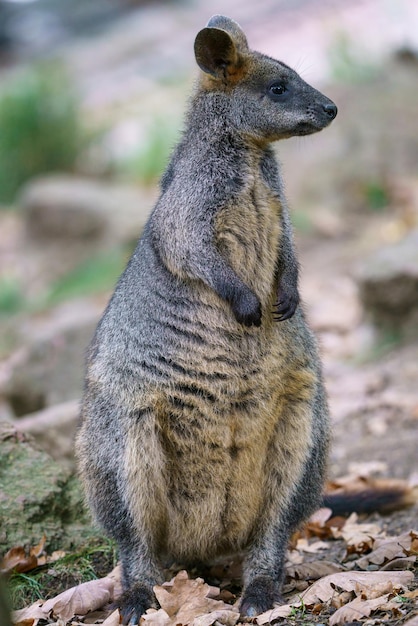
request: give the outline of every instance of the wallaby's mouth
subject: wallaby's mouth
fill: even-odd
[[[302,122],[298,124],[295,130],[294,134],[299,136],[303,136],[313,134],[318,132],[328,126],[331,120],[324,122],[326,123],[319,124],[315,124],[312,122]]]

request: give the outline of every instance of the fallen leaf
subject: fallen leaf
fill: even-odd
[[[288,550],[286,554],[286,567],[293,564],[296,565],[301,564],[305,561],[304,560],[303,554],[297,550]]]
[[[219,594],[219,589],[209,586],[201,578],[189,579],[186,571],[181,571],[169,582],[154,587],[155,594],[165,615],[159,611],[147,614],[144,618],[148,624],[153,624],[163,626],[181,624],[193,624],[195,619],[204,616],[206,621],[212,619],[207,615],[216,611],[234,613],[237,617],[228,617],[229,622],[223,622],[215,617],[213,621],[209,621],[210,624],[216,621],[229,624],[238,620],[239,614],[236,609],[220,600],[214,600],[213,596]],[[168,622],[166,616],[171,620]]]
[[[299,595],[304,604],[309,606],[315,604],[319,601],[325,602],[331,599],[335,593],[335,588],[343,589],[345,591],[355,591],[359,588],[358,585],[364,585],[368,587],[387,581],[391,581],[394,587],[406,588],[406,585],[414,579],[414,574],[411,572],[400,572],[396,571],[380,572],[341,572],[329,575],[322,578],[311,585],[306,591]]]
[[[13,571],[20,573],[29,571],[35,568],[38,564],[38,560],[36,556],[32,554],[27,554],[23,546],[18,546],[10,549],[4,556],[1,565],[0,573],[5,574],[9,573]]]
[[[405,622],[404,622],[403,626],[418,626],[418,616],[416,616],[411,619]]]
[[[322,541],[317,541],[310,544],[307,539],[302,538],[297,541],[296,549],[304,552],[314,554],[320,551],[329,549],[329,544]]]
[[[172,622],[170,616],[162,609],[157,610],[153,609],[149,609],[145,614],[141,616],[140,623],[141,626],[145,624],[149,626],[169,626]]]
[[[371,564],[382,565],[397,558],[410,556],[410,555],[413,550],[413,542],[417,539],[418,535],[413,531],[411,531],[398,536],[385,538],[376,538],[373,547],[373,551],[357,560],[355,562],[358,567],[365,570]]]
[[[325,576],[338,572],[345,571],[344,567],[335,563],[327,561],[316,561],[312,562],[309,562],[293,565],[287,568],[287,576],[292,578],[308,580],[316,580]]]
[[[337,609],[354,599],[355,595],[354,592],[350,591],[342,591],[341,593],[337,593],[332,597],[330,601],[330,605],[334,608]]]
[[[57,551],[53,551],[51,555],[47,556],[47,560],[46,558],[47,563],[53,563],[60,559],[64,558],[67,554],[67,552],[63,550],[55,550]]]
[[[364,582],[356,584],[355,592],[357,596],[361,596],[364,601],[364,599],[371,600],[382,596],[385,594],[389,594],[393,592],[393,584],[391,580],[386,580],[381,582],[369,584],[365,584]]]
[[[111,613],[102,623],[102,626],[119,626],[120,622],[120,614],[119,609],[117,609]]]
[[[114,585],[114,590],[113,594],[115,599],[119,597],[122,593],[122,574],[121,565],[119,564],[114,567],[114,568],[106,577],[113,581]]]
[[[24,573],[46,563],[46,556],[41,554],[43,553],[46,540],[46,536],[44,535],[37,546],[31,547],[28,552],[23,546],[12,547],[4,556],[0,565],[0,573],[5,574],[12,572]]]
[[[377,537],[382,537],[382,532],[381,528],[378,524],[364,523],[357,523],[358,517],[356,513],[352,513],[344,525],[341,529],[333,529],[333,536],[336,538],[343,538],[347,544],[347,554],[358,553],[363,553],[371,550]]]
[[[41,609],[42,603],[43,601],[39,600],[34,603],[28,607],[19,610],[13,611],[11,617],[13,626],[36,626],[41,619],[46,620],[46,613]]]
[[[314,512],[311,516],[308,521],[309,524],[316,524],[321,527],[331,518],[332,514],[332,510],[327,507],[323,507]]]
[[[389,594],[384,595],[370,600],[364,600],[360,597],[356,597],[355,599],[338,609],[329,619],[329,626],[335,626],[349,622],[354,622],[364,617],[368,617],[372,611],[379,609],[382,605],[386,605],[388,600]]]
[[[300,600],[293,605],[291,604],[281,605],[265,612],[259,615],[256,619],[257,624],[260,626],[270,623],[280,618],[286,618],[291,614],[295,607],[301,606]]]
[[[96,610],[113,600],[114,583],[109,577],[89,581],[76,586],[65,591],[54,598],[46,601],[42,606],[45,615],[52,613],[54,617],[67,621],[77,615],[86,615],[88,612]]]
[[[216,622],[225,626],[234,626],[238,622],[239,616],[239,612],[231,610],[217,610],[207,614],[196,617],[193,621],[193,626],[210,626]]]
[[[302,531],[302,535],[308,538],[315,536],[321,539],[325,539],[332,536],[330,528],[327,523],[332,515],[332,509],[325,507],[317,510],[309,519],[304,526]]]
[[[413,569],[417,559],[416,555],[409,557],[404,557],[396,558],[388,562],[379,568],[380,571],[395,570],[402,570]]]

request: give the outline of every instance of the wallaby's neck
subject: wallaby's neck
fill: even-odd
[[[227,93],[219,92],[206,92],[201,90],[197,90],[191,101],[190,107],[186,119],[186,124],[185,135],[190,137],[191,140],[207,141],[211,143],[222,139],[231,142],[231,148],[236,147],[241,150],[248,151],[263,152],[268,147],[268,143],[248,136],[237,128],[237,122],[234,118],[233,104],[230,97]]]

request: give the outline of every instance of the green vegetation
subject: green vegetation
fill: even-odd
[[[0,316],[7,317],[25,311],[33,312],[58,304],[66,300],[103,293],[113,288],[125,265],[132,250],[127,246],[115,248],[107,252],[101,252],[80,264],[76,268],[53,283],[47,292],[42,294],[36,299],[31,299],[26,298],[17,280],[10,278],[0,279]]]
[[[38,599],[46,600],[59,594],[72,586],[97,578],[105,577],[116,565],[117,559],[115,544],[110,540],[105,539],[95,541],[77,552],[66,555],[54,562],[39,567],[27,573],[12,573],[8,585],[12,607],[19,608],[29,605]]]
[[[18,75],[5,87],[0,99],[0,203],[12,203],[19,187],[32,176],[45,172],[57,170],[73,170],[75,162],[83,147],[85,141],[81,127],[78,101],[68,76],[62,66],[54,63],[48,63],[31,69]]]
[[[0,277],[0,314],[6,314],[11,315],[20,311],[24,306],[24,297],[17,282],[11,278],[5,277]]]
[[[72,298],[86,296],[100,293],[111,289],[114,285],[126,264],[129,251],[125,248],[117,248],[107,252],[103,252],[92,257],[52,285],[49,292],[42,303],[43,305],[50,306]]]
[[[378,181],[369,181],[365,186],[365,194],[367,205],[371,210],[375,211],[379,211],[383,209],[388,206],[389,202],[389,195],[385,185]]]
[[[27,299],[18,283],[10,278],[0,278],[0,316],[8,317],[24,311],[32,312],[41,310],[58,304],[68,299],[103,293],[112,289],[125,266],[131,250],[127,247],[119,247],[107,252],[102,252],[92,257],[61,278],[51,285],[47,293],[42,294],[37,300],[31,300]]]

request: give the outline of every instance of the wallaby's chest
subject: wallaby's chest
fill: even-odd
[[[280,224],[281,202],[258,171],[243,194],[219,211],[216,220],[216,231],[217,243],[220,251],[240,277],[252,288],[256,291],[263,303],[267,301],[271,293],[275,275],[275,270],[281,233]]]

